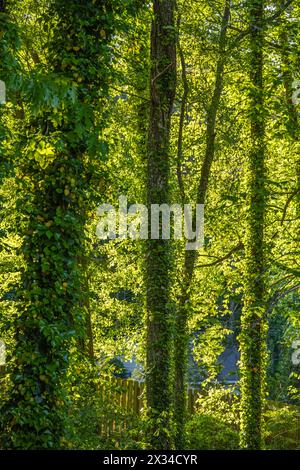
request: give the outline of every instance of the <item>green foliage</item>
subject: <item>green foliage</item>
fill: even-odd
[[[222,449],[227,450],[239,449],[239,429],[237,425],[238,417],[232,410],[237,408],[233,402],[227,402],[227,405],[222,404],[223,398],[220,394],[216,394],[213,401],[210,399],[203,400],[196,415],[188,422],[187,426],[189,449],[210,450]],[[263,436],[266,450],[294,450],[299,449],[299,441],[298,437],[299,427],[299,408],[294,408],[287,406],[276,406],[271,403],[269,408],[264,414],[265,423]]]
[[[90,366],[86,361],[82,363],[79,371],[77,361],[74,361],[74,368],[70,374],[71,385],[70,389],[72,398],[69,408],[67,423],[67,430],[66,437],[63,441],[63,445],[70,449],[116,449],[121,450],[142,448],[144,439],[144,424],[140,416],[125,407],[121,402],[123,394],[126,393],[126,387],[119,382],[112,380],[111,373],[115,368],[110,365],[106,365],[99,374],[99,368]],[[73,371],[78,374],[75,380]]]
[[[229,425],[212,416],[203,414],[199,414],[187,423],[188,443],[188,449],[199,450],[237,450],[239,447],[239,436],[238,432],[231,429]]]
[[[265,420],[266,420],[264,436],[266,449],[279,450],[295,450],[300,448],[298,436],[299,430],[299,408],[293,408],[289,406],[283,406],[278,408],[272,407],[265,414]]]
[[[236,431],[238,431],[240,427],[240,396],[236,387],[232,386],[225,387],[219,386],[211,387],[200,396],[197,402],[197,413],[212,416],[218,421],[226,424],[231,427]]]

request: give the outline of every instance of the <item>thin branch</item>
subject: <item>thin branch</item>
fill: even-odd
[[[286,215],[288,207],[290,203],[294,197],[294,196],[298,194],[300,190],[298,187],[293,193],[291,193],[286,202],[284,207],[282,217],[280,223],[281,227],[283,225]]]
[[[173,66],[174,64],[171,62],[151,80],[151,85],[153,86],[155,81],[166,72],[169,68]]]
[[[278,280],[277,280],[271,284],[271,287],[273,287],[277,284],[283,283],[282,282],[287,280],[291,278],[293,278],[293,274],[289,274],[287,275],[282,278]]]
[[[11,253],[12,251],[16,250],[16,248],[12,246],[3,240],[1,240],[0,244],[0,248],[3,249],[7,250],[6,251]]]
[[[269,17],[267,17],[264,21],[264,23],[268,23],[272,22],[276,19],[280,17],[283,12],[292,4],[294,0],[288,0],[285,4],[280,7],[279,10]]]
[[[183,147],[183,132],[185,111],[187,103],[187,99],[189,91],[189,88],[186,71],[186,66],[183,51],[180,44],[179,34],[180,20],[179,16],[177,25],[178,31],[178,35],[177,46],[180,59],[181,63],[183,88],[184,88],[181,104],[180,118],[179,125],[178,139],[177,150],[177,176],[180,193],[183,205],[185,201],[185,192],[183,179],[182,174],[182,169]]]
[[[238,245],[237,245],[230,250],[227,254],[222,257],[217,259],[214,261],[210,263],[197,265],[196,268],[203,267],[209,267],[214,266],[220,264],[231,257],[234,253],[239,251],[243,249],[244,247],[243,243],[239,241]]]
[[[273,260],[273,265],[277,266],[277,267],[286,271],[289,273],[293,274],[294,276],[299,277],[300,275],[300,270],[292,268],[289,267],[284,264],[279,262],[275,260]]]
[[[122,90],[116,87],[113,86],[109,87],[116,91],[120,93],[123,93],[128,95],[131,96],[138,98],[145,101],[149,103],[150,101],[150,100],[144,97],[128,91]]]
[[[279,10],[269,17],[265,18],[263,22],[263,26],[267,24],[271,23],[276,19],[280,17],[282,13],[284,13],[287,8],[293,3],[293,0],[288,0]],[[255,28],[255,29],[259,28],[255,25],[251,24],[249,28],[243,31],[238,29],[231,25],[230,26],[231,29],[238,31],[240,31],[238,35],[236,36],[231,48],[231,49],[235,47],[237,43],[243,39],[249,34],[251,33],[251,29]]]
[[[288,295],[292,292],[300,288],[300,282],[289,289],[285,291],[282,294],[280,291],[276,291],[270,298],[267,303],[268,303],[268,306],[265,312],[264,311],[264,316],[266,316],[271,312],[274,307],[279,301],[280,300]]]

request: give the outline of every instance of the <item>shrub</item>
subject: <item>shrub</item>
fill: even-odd
[[[214,417],[216,420],[228,425],[237,432],[239,430],[240,412],[240,396],[236,387],[234,386],[221,386],[220,385],[211,388],[198,398],[196,405],[197,413],[202,415],[203,414]]]
[[[195,450],[216,450],[220,449],[225,450],[231,450],[238,449],[239,445],[239,437],[238,432],[233,429],[227,424],[210,415],[201,414],[197,414],[190,421],[187,426],[188,442],[188,448]]]
[[[265,412],[265,420],[266,418],[264,438],[265,438],[266,449],[277,450],[293,450],[300,449],[299,432],[299,419],[300,421],[299,409],[288,406],[279,407],[274,405]]]

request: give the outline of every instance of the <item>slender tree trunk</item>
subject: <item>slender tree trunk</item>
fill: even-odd
[[[263,0],[251,0],[249,7],[250,47],[250,87],[249,91],[250,103],[251,143],[248,165],[248,198],[245,239],[244,303],[241,320],[240,348],[241,354],[241,397],[242,401],[241,422],[241,447],[248,449],[260,449],[262,445],[262,409],[265,395],[266,327],[264,320],[265,303],[264,298],[264,279],[265,261],[264,238],[265,197],[264,127],[263,72],[263,44],[264,36],[263,27],[264,5]]]
[[[150,240],[147,243],[146,263],[147,289],[147,374],[146,378],[148,415],[149,421],[149,444],[156,449],[170,449],[172,445],[172,437],[171,422],[173,399],[171,374],[172,354],[172,314],[169,305],[170,248],[168,240]],[[169,193],[169,139],[172,108],[175,96],[176,80],[176,36],[174,24],[174,18],[175,0],[154,0],[154,17],[152,26],[151,45],[150,104],[148,148],[148,192],[147,196],[149,210],[151,214],[151,204],[157,204],[168,203]]]
[[[288,118],[287,123],[287,131],[292,143],[296,144],[296,157],[295,168],[296,186],[297,192],[296,196],[297,204],[297,217],[300,217],[300,159],[299,155],[300,147],[300,130],[298,112],[295,104],[292,99],[293,83],[294,81],[293,76],[294,62],[291,57],[289,41],[297,39],[294,37],[289,39],[287,15],[285,12],[285,17],[282,21],[282,30],[280,34],[282,68],[283,83],[285,90],[286,102]],[[298,68],[294,71],[297,73]]]
[[[0,186],[11,173],[11,153],[8,149],[7,142],[9,135],[6,118],[9,112],[6,106],[6,95],[10,87],[10,83],[13,79],[13,75],[16,73],[16,64],[14,52],[18,40],[14,25],[11,21],[9,13],[7,10],[7,2],[3,0],[0,0],[0,79],[2,83],[1,90],[0,113]],[[5,243],[6,234],[1,233],[0,240],[0,250],[2,250]],[[3,204],[1,200],[0,209],[0,214],[1,220],[4,216]],[[5,366],[0,365],[0,376],[6,372]],[[0,432],[0,447],[1,445],[1,430]]]
[[[176,449],[182,449],[185,445],[185,434],[184,429],[187,416],[187,386],[186,379],[188,360],[188,303],[190,296],[190,289],[197,255],[197,251],[186,251],[185,256],[182,289],[176,316],[175,341],[175,410],[176,432]],[[216,70],[214,90],[207,117],[206,138],[206,147],[204,159],[201,168],[201,172],[197,195],[197,204],[205,204],[211,166],[214,158],[215,150],[216,122],[217,116],[223,85],[223,75],[226,58],[225,54],[226,50],[227,28],[230,15],[230,9],[229,2],[226,0],[223,15],[219,40],[219,51]],[[179,184],[181,187],[181,194],[184,195],[183,184],[181,180],[180,161],[177,172],[179,175]],[[181,144],[178,148],[181,154]],[[182,59],[181,62],[184,62],[181,54]]]
[[[285,12],[285,16],[281,22],[280,42],[281,48],[282,74],[285,91],[287,114],[286,130],[291,144],[291,150],[295,160],[290,162],[293,166],[293,171],[295,179],[294,190],[290,198],[295,198],[296,208],[296,219],[295,227],[292,233],[294,233],[293,239],[295,244],[299,244],[300,222],[300,131],[299,120],[296,103],[293,103],[292,95],[294,78],[299,70],[297,61],[293,60],[293,53],[290,49],[297,37],[296,29],[289,30],[289,23],[288,18],[289,14]],[[299,365],[291,365],[291,385],[299,389]],[[300,278],[300,271],[293,270],[293,276]],[[278,4],[282,6],[282,0]]]

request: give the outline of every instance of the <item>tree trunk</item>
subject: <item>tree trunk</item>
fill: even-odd
[[[265,308],[264,293],[265,252],[264,247],[265,188],[264,137],[264,112],[263,89],[263,21],[264,7],[263,0],[251,0],[249,8],[250,48],[250,82],[249,97],[251,133],[251,147],[249,157],[247,175],[248,198],[247,205],[245,240],[244,304],[241,319],[240,349],[241,353],[241,393],[242,397],[241,424],[241,447],[248,449],[260,449],[262,444],[262,410],[265,393],[265,372],[266,350],[264,312]]]
[[[185,445],[185,427],[187,407],[187,388],[186,379],[188,360],[188,303],[190,296],[190,290],[195,264],[197,257],[197,251],[186,251],[185,256],[182,288],[176,315],[175,340],[175,410],[176,432],[176,449],[183,449]],[[215,152],[216,121],[223,85],[223,74],[226,57],[226,47],[227,27],[230,15],[230,9],[229,2],[226,0],[223,15],[219,40],[219,51],[217,63],[213,96],[208,111],[206,133],[206,147],[204,159],[202,164],[197,196],[197,204],[204,204],[206,197],[210,172]]]
[[[162,239],[154,240],[149,239],[147,243],[146,263],[147,303],[147,368],[146,383],[149,426],[149,443],[153,449],[170,449],[172,445],[172,437],[171,422],[173,399],[171,375],[172,353],[172,314],[169,304],[170,242]],[[151,44],[150,103],[148,149],[148,194],[147,194],[149,213],[151,213],[151,204],[157,204],[168,203],[169,191],[169,138],[172,108],[175,96],[176,80],[176,39],[174,23],[175,0],[154,0],[154,17],[152,25]]]
[[[43,72],[45,81],[55,96],[57,83],[66,83],[70,90],[75,83],[77,92],[73,100],[67,93],[62,106],[58,104],[59,113],[42,95],[40,113],[34,114],[28,107],[26,117],[26,130],[23,137],[22,160],[18,163],[19,171],[24,177],[19,182],[22,190],[18,195],[17,209],[21,215],[20,231],[24,238],[22,248],[25,263],[19,293],[19,311],[15,321],[15,335],[14,356],[9,365],[14,386],[2,414],[6,423],[4,447],[19,449],[50,449],[61,448],[67,410],[66,374],[69,362],[70,347],[74,338],[83,337],[87,330],[82,305],[82,268],[79,261],[84,252],[86,208],[89,203],[87,192],[91,189],[90,180],[94,170],[95,160],[99,158],[99,147],[92,148],[90,137],[99,135],[99,119],[97,113],[101,116],[99,90],[105,93],[108,66],[111,58],[106,44],[111,37],[113,24],[107,13],[110,6],[101,1],[88,0],[84,2],[55,0],[48,5],[47,18],[55,18],[51,38],[47,46],[46,57],[47,64]],[[28,154],[29,143],[34,146],[37,139],[51,144],[59,133],[60,145],[51,147],[50,158],[46,159],[35,146],[33,155]],[[93,354],[91,343],[88,350]]]
[[[283,82],[285,90],[286,104],[288,117],[287,126],[287,131],[292,143],[296,144],[296,151],[297,153],[295,165],[296,188],[297,194],[296,193],[297,209],[297,217],[300,218],[300,160],[299,156],[300,144],[300,134],[299,119],[296,104],[292,102],[293,78],[293,72],[297,73],[297,67],[294,66],[294,62],[291,56],[290,47],[291,40],[297,40],[294,34],[292,38],[288,36],[288,26],[287,15],[285,12],[285,18],[282,19],[282,30],[280,33],[281,53]]]

